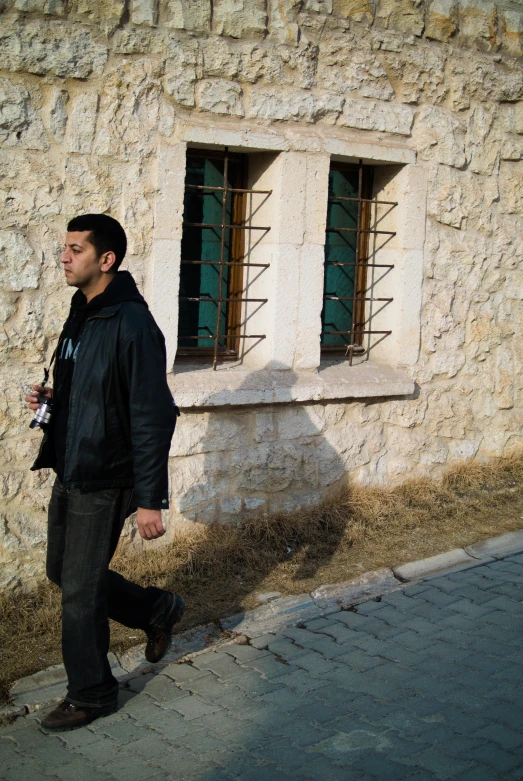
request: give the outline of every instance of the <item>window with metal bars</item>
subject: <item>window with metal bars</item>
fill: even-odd
[[[372,330],[372,305],[376,302],[386,305],[392,298],[373,298],[367,272],[369,268],[381,268],[392,269],[393,265],[374,262],[379,249],[394,236],[394,232],[380,229],[382,220],[398,203],[372,199],[373,167],[364,165],[361,160],[358,165],[338,163],[330,164],[324,275],[324,299],[322,315],[321,347],[323,353],[335,353],[347,355],[351,363],[354,356],[367,353],[371,342],[367,337],[364,347],[364,337],[387,336],[392,332]],[[378,237],[382,237],[380,246],[376,245]]]
[[[245,306],[250,303],[265,304],[267,299],[248,298],[244,288],[244,269],[248,266],[267,268],[268,264],[250,262],[249,256],[252,243],[245,238],[252,231],[266,233],[271,228],[253,225],[252,194],[270,196],[271,192],[246,189],[248,159],[246,155],[232,153],[227,150],[221,151],[189,149],[187,154],[181,261],[178,343],[178,355],[212,356],[214,369],[219,359],[233,359],[239,356],[241,341],[248,339],[264,340],[265,334],[245,334],[244,329]]]

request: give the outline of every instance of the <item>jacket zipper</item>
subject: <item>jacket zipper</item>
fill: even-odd
[[[73,367],[73,374],[71,380],[71,391],[69,395],[68,408],[68,425],[70,419],[71,409],[73,384],[74,376],[74,370],[76,362],[76,358]],[[84,331],[88,322],[89,322],[95,319],[109,319],[114,316],[115,316],[116,312],[109,315],[95,315],[91,317],[86,320],[84,326]],[[65,474],[66,476],[67,454],[67,437],[66,440],[66,448],[64,456],[64,488],[66,484]],[[80,340],[81,343],[81,337]]]
[[[96,315],[86,320],[84,326],[84,330],[87,323],[95,319],[108,319],[114,316],[115,312],[114,314],[104,316]],[[73,386],[74,372],[76,362],[76,358],[73,366],[73,374],[71,380],[71,391]],[[69,398],[68,409],[69,415],[71,410],[71,403],[72,393],[70,393]],[[81,337],[80,340],[81,342]]]

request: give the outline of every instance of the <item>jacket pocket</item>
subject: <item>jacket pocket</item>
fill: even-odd
[[[131,461],[131,452],[118,410],[117,406],[109,406],[106,411],[106,442],[107,452],[106,459],[109,472],[114,467],[116,467],[127,464]]]

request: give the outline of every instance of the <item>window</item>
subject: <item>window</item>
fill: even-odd
[[[223,151],[187,149],[181,261],[178,339],[178,355],[213,356],[213,369],[219,360],[239,357],[241,340],[266,338],[264,334],[246,334],[244,329],[246,306],[253,303],[263,305],[268,299],[247,297],[244,284],[244,270],[247,266],[267,268],[269,264],[249,262],[252,246],[251,231],[267,232],[270,228],[253,225],[252,194],[270,195],[270,191],[250,190],[246,188],[248,159],[246,155],[230,153],[227,148]]]
[[[159,146],[152,255],[145,280],[152,311],[165,336],[168,371],[181,374],[180,386],[196,389],[189,406],[260,403],[289,399],[338,398],[398,394],[412,382],[398,378],[389,383],[380,367],[389,367],[391,375],[417,363],[420,349],[422,287],[429,166],[417,163],[414,151],[404,147],[336,138],[289,134],[275,127],[266,132],[203,124],[181,123],[175,136]],[[332,276],[333,271],[350,272],[343,278]],[[335,360],[321,360],[324,351]],[[335,299],[346,299],[336,310]],[[249,392],[258,381],[263,388]]]
[[[373,313],[371,307],[376,301],[385,304],[392,302],[393,298],[374,298],[372,294],[375,279],[368,277],[368,268],[393,268],[392,264],[379,264],[372,262],[377,252],[394,236],[396,232],[381,230],[381,223],[395,203],[372,198],[374,168],[364,165],[361,160],[358,165],[339,163],[332,163],[329,174],[324,273],[324,289],[321,338],[322,352],[341,353],[349,356],[351,362],[354,355],[367,353],[369,348],[364,346],[364,337],[372,335],[388,336],[392,331],[378,331],[370,329]],[[386,213],[378,210],[385,205]],[[376,237],[382,237],[378,246]]]

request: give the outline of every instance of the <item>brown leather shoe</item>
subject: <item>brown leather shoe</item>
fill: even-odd
[[[171,635],[173,626],[180,621],[184,613],[185,603],[181,596],[169,592],[165,592],[158,601],[159,603],[152,620],[150,628],[146,633],[148,639],[145,650],[145,658],[151,663],[157,663],[162,659],[170,648],[172,639]]]
[[[118,703],[111,703],[110,705],[94,706],[75,705],[65,700],[42,720],[41,727],[47,731],[58,732],[73,730],[84,726],[100,717],[109,715],[117,711]]]

